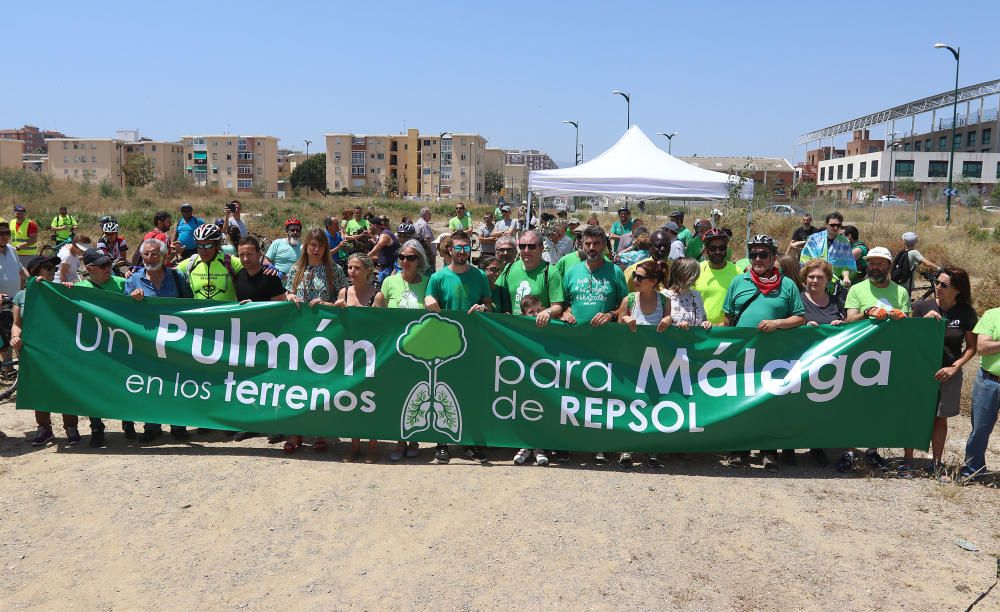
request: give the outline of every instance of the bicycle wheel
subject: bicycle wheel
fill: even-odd
[[[18,352],[14,349],[10,349],[11,353],[10,357],[0,362],[0,400],[4,400],[13,396],[16,391],[18,381],[19,367],[19,357]]]

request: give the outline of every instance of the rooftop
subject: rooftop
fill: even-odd
[[[732,169],[741,169],[749,163],[755,170],[762,171],[793,172],[794,168],[786,159],[782,158],[734,156],[695,156],[691,157],[677,157],[685,162],[707,170],[722,171],[728,171]]]

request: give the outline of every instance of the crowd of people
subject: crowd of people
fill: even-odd
[[[464,204],[457,204],[447,232],[435,237],[429,208],[393,227],[388,218],[356,205],[326,219],[324,226],[306,230],[294,217],[284,222],[284,235],[264,248],[242,220],[240,202],[227,203],[224,216],[210,222],[194,215],[191,204],[183,204],[175,227],[170,212],[157,212],[132,261],[127,261],[128,246],[114,217],[102,218],[98,240],[76,233],[77,223],[63,208],[50,226],[61,246],[57,256],[37,256],[37,223],[25,220],[24,206],[16,206],[14,222],[0,221],[0,294],[15,296],[9,345],[21,349],[25,281],[43,280],[127,294],[136,300],[169,297],[225,302],[290,301],[304,307],[394,308],[505,313],[533,318],[537,325],[601,326],[611,324],[689,330],[731,325],[771,333],[803,326],[840,325],[866,319],[934,318],[945,321],[944,350],[935,379],[940,383],[928,474],[947,480],[942,458],[950,418],[959,415],[964,364],[981,355],[972,396],[972,427],[960,472],[963,478],[978,477],[986,472],[985,451],[1000,408],[1000,307],[977,319],[969,275],[963,268],[935,264],[917,251],[917,234],[905,233],[895,256],[887,245],[868,246],[839,212],[830,212],[819,229],[807,213],[781,255],[777,238],[762,234],[736,245],[718,210],[686,227],[684,211],[672,211],[667,222],[651,231],[624,206],[607,233],[595,214],[582,222],[563,212],[528,217],[523,205],[516,218],[508,204],[486,213],[478,227]],[[513,455],[514,464],[568,461],[568,452],[523,448]],[[762,468],[770,472],[797,461],[794,449],[760,449]],[[913,279],[922,265],[933,273],[933,295],[912,305]],[[121,424],[126,437],[149,443],[164,434],[161,424],[146,423],[140,435],[132,422]],[[50,413],[36,410],[37,431],[30,444],[43,446],[54,439]],[[378,443],[353,439],[347,459],[378,460]],[[62,415],[68,445],[82,443],[76,415]],[[398,441],[388,458],[394,461],[419,454],[419,444]],[[750,465],[752,449],[733,449],[725,464],[738,469]],[[303,446],[303,435],[269,436],[291,454]],[[91,418],[91,447],[106,445],[103,421]],[[906,449],[897,475],[910,478],[915,472],[913,449]],[[859,454],[875,469],[891,469],[876,448]],[[836,461],[837,471],[850,471],[857,458],[852,449]],[[448,463],[452,449],[441,443],[433,450],[436,462]],[[484,448],[472,446],[461,449],[469,459],[485,461]],[[829,463],[825,449],[811,449],[808,454],[821,466]],[[618,453],[618,464],[630,468],[636,459],[627,449]],[[185,426],[171,426],[170,435],[179,440],[191,438]],[[646,465],[660,468],[663,458],[648,453]],[[313,450],[326,450],[328,441],[320,437],[312,442]],[[608,464],[610,452],[597,452],[595,463]],[[239,431],[233,439],[242,441],[258,434]]]

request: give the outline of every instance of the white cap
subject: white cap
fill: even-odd
[[[866,260],[870,260],[876,258],[880,258],[885,259],[891,262],[893,259],[891,252],[887,248],[883,247],[873,247],[869,252],[864,258]]]

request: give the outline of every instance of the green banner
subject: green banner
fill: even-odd
[[[540,329],[530,317],[357,308],[312,308],[281,302],[215,305],[197,300],[153,299],[137,302],[126,296],[47,283],[31,283],[27,296],[17,407],[116,419],[259,432],[579,450],[694,451],[861,446],[926,448],[935,412],[943,326],[931,319],[855,323],[839,327],[803,328],[766,334],[744,329],[636,331],[612,323],[599,328],[553,325]]]

